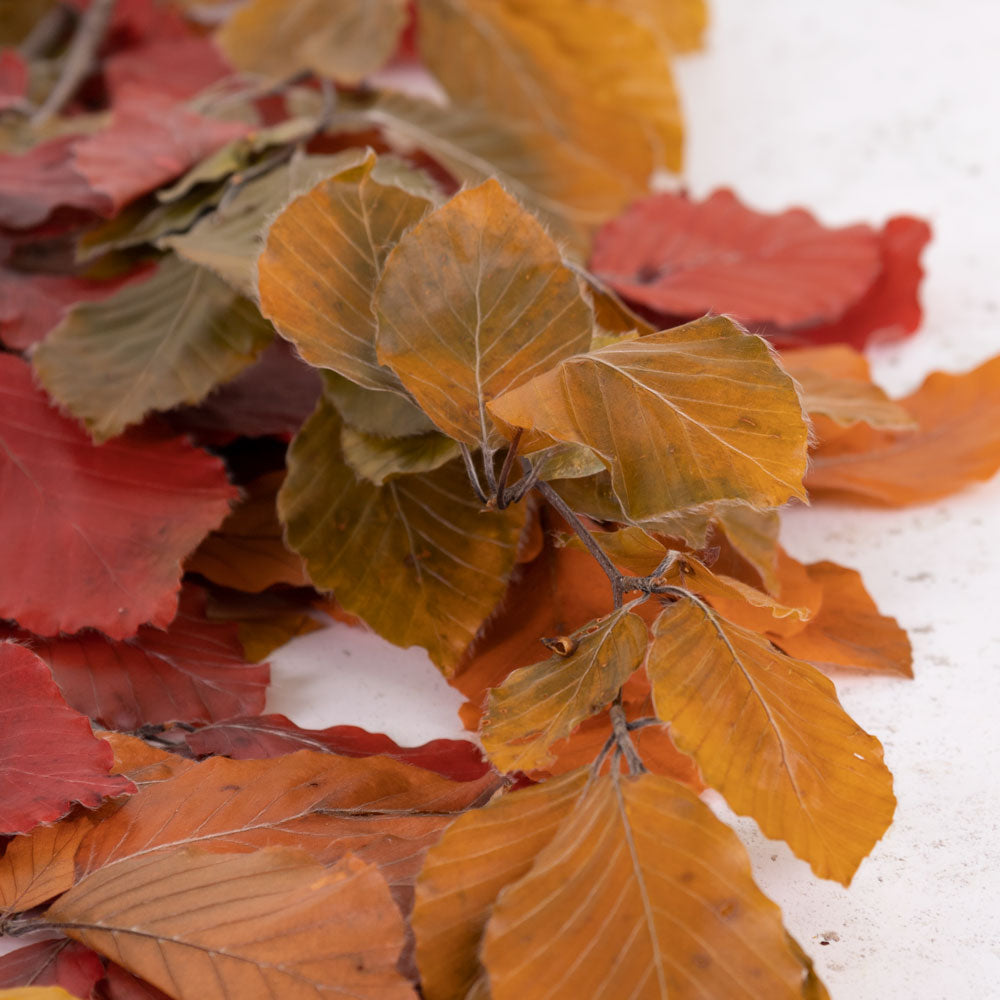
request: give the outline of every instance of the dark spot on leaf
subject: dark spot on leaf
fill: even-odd
[[[221,786],[220,790],[225,791],[241,791],[241,786],[237,784],[226,784],[228,785]]]
[[[709,955],[702,953],[695,953],[692,957],[692,962],[698,969],[707,969],[712,964],[712,960]]]
[[[640,267],[636,275],[636,280],[638,284],[646,285],[655,283],[660,278],[660,270],[656,267],[648,264]]]
[[[735,899],[728,899],[719,904],[717,911],[722,918],[728,920],[732,919],[739,915],[741,907],[739,901]]]

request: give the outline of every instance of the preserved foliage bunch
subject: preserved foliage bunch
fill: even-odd
[[[997,359],[964,376],[934,374],[910,397],[892,401],[872,380],[861,350],[870,339],[914,332],[926,225],[913,217],[829,230],[802,209],[762,216],[723,190],[702,201],[648,190],[655,172],[681,168],[682,131],[669,61],[700,43],[706,14],[699,0],[369,0],[253,0],[205,24],[206,4],[76,0],[5,15],[0,60],[0,511],[3,516],[0,647],[0,935],[60,934],[0,957],[0,993],[20,997],[314,998],[825,998],[828,992],[754,880],[743,844],[699,796],[709,787],[825,877],[846,885],[889,826],[896,803],[880,743],[841,707],[827,667],[911,676],[907,635],[876,608],[855,571],[828,561],[803,566],[780,546],[778,507],[830,497],[891,506],[934,499],[1000,468]],[[319,625],[317,609],[404,646],[418,645],[467,699],[462,717],[479,742],[442,740],[411,749],[349,725],[311,732],[265,710],[269,651]]]

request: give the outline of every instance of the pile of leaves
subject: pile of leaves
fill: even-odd
[[[1000,467],[999,359],[963,376],[933,374],[912,396],[892,401],[872,382],[862,348],[918,329],[920,254],[931,233],[918,218],[830,229],[802,209],[762,216],[723,190],[702,201],[650,190],[651,179],[681,166],[682,130],[669,59],[700,44],[706,14],[699,0],[370,0],[250,0],[234,12],[210,3],[78,0],[2,5],[0,62],[0,628],[0,936],[37,935],[0,959],[0,996],[105,998],[356,997],[449,1000],[612,997],[825,998],[827,990],[754,881],[743,845],[698,796],[708,786],[827,878],[846,884],[890,824],[895,802],[880,743],[846,715],[828,670],[911,674],[910,642],[894,620],[880,614],[855,571],[828,561],[803,566],[780,547],[778,508],[789,501],[919,504],[990,476]],[[479,741],[441,740],[411,749],[349,725],[311,732],[264,710],[270,651],[332,617],[423,649],[467,699],[462,718]]]

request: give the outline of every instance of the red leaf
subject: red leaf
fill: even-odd
[[[97,954],[82,944],[62,938],[54,938],[25,946],[0,957],[0,990],[28,986],[58,986],[75,996],[89,1000],[95,985],[105,975],[103,963]]]
[[[636,203],[621,216],[605,225],[596,236],[590,268],[625,298],[665,314],[693,318],[708,312],[730,314],[746,323],[768,322],[784,326],[835,320],[871,286],[881,267],[877,234],[864,224],[830,230],[801,208],[773,215],[758,213],[741,204],[732,192],[722,189],[703,202],[694,202],[684,195],[660,194]]]
[[[12,355],[0,356],[0,518],[5,528],[0,540],[0,564],[8,568],[0,577],[0,617],[15,618],[22,627],[42,636],[94,627],[116,639],[130,637],[143,623],[165,628],[176,613],[182,559],[225,517],[238,492],[228,483],[222,462],[150,423],[96,447],[76,423],[58,413],[32,381],[29,365]]]
[[[898,339],[913,333],[923,320],[918,294],[920,283],[924,273],[920,264],[921,253],[931,237],[931,229],[925,221],[911,217],[901,216],[890,219],[880,233],[881,273],[868,291],[836,322],[794,329],[765,331],[766,335],[779,346],[786,347],[835,343],[847,343],[861,349],[871,342]]]
[[[104,798],[136,791],[130,780],[108,774],[115,758],[110,744],[94,737],[87,719],[66,705],[44,662],[23,646],[6,642],[0,644],[0,689],[5,693],[0,713],[0,833],[25,833],[41,823],[50,823],[64,816],[77,801],[89,809],[100,805]]]
[[[19,52],[13,48],[3,48],[0,52],[0,110],[18,106],[27,96],[29,73],[27,64]]]
[[[111,56],[104,64],[104,75],[107,87],[113,98],[117,100],[126,88],[137,85],[148,91],[157,91],[170,96],[173,100],[186,100],[232,72],[211,40],[203,37],[192,37],[160,40],[154,38],[151,42]]]
[[[97,279],[78,276],[19,272],[0,267],[0,338],[8,347],[23,350],[40,341],[60,322],[71,307],[77,303],[98,301],[111,295],[126,285],[147,276],[152,265],[143,265],[128,273],[111,279]]]
[[[154,189],[177,176],[230,141],[248,133],[249,127],[241,123],[209,119],[187,110],[167,94],[137,86],[125,88],[116,103],[111,126],[77,142],[74,153],[74,167],[93,190],[109,198],[112,214],[133,199]]]
[[[140,44],[145,40],[158,38],[167,39],[183,38],[192,35],[192,28],[184,19],[174,5],[166,4],[159,0],[118,0],[114,4],[105,42],[105,50],[115,51]],[[87,9],[93,0],[67,0],[71,5],[81,11]]]
[[[114,963],[109,962],[107,969],[103,995],[109,1000],[170,1000],[169,996],[156,987],[144,982]]]
[[[476,745],[466,740],[439,739],[417,747],[401,747],[385,734],[368,732],[356,726],[335,726],[320,730],[301,729],[284,715],[274,714],[248,718],[233,718],[207,726],[186,736],[187,744],[196,755],[223,755],[238,759],[258,759],[279,756],[304,749],[326,751],[350,757],[385,755],[457,781],[470,781],[480,779],[491,768]]]
[[[144,724],[175,722],[209,722],[239,714],[263,711],[269,675],[269,665],[246,663],[235,623],[210,623],[204,616],[205,593],[196,587],[183,589],[178,614],[166,631],[143,625],[135,637],[117,643],[92,630],[69,637],[41,639],[21,630],[11,630],[11,637],[25,642],[49,667],[68,704],[107,728],[132,731]]]

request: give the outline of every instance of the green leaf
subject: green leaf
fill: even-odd
[[[793,381],[774,360],[766,343],[724,317],[710,317],[672,329],[574,357],[487,404],[491,413],[506,424],[535,432],[522,439],[522,451],[530,451],[559,440],[587,445],[603,458],[610,470],[614,490],[631,520],[642,521],[717,500],[736,499],[761,507],[776,506],[793,497],[806,499],[801,480],[805,471],[808,431]]]
[[[515,670],[497,687],[490,691],[481,728],[482,743],[496,767],[502,771],[536,771],[550,765],[554,758],[548,752],[553,743],[570,735],[581,722],[607,708],[622,685],[641,664],[648,641],[647,626],[643,620],[631,612],[635,601],[602,619],[588,624],[564,640],[571,652],[566,656],[557,654],[542,662]]]
[[[484,511],[472,499],[462,464],[454,462],[432,472],[398,477],[380,487],[359,478],[344,461],[340,446],[341,421],[332,405],[324,399],[292,443],[288,457],[288,474],[278,498],[279,516],[285,525],[287,544],[305,558],[310,576],[317,586],[334,591],[341,605],[367,622],[378,634],[399,646],[422,645],[442,671],[450,672],[502,598],[513,567],[526,513],[521,504],[504,511]]]
[[[320,369],[324,395],[335,405],[345,423],[363,433],[385,438],[405,437],[434,431],[434,425],[410,397],[392,391],[368,389],[333,371]]]
[[[252,304],[208,272],[171,256],[164,259],[150,279],[125,287],[107,300],[75,307],[37,349],[32,362],[49,395],[85,424],[96,442],[104,441],[143,419],[149,412],[200,402],[217,384],[229,380],[250,364],[271,341],[274,332]]]
[[[459,457],[459,447],[457,442],[437,432],[421,435],[398,438],[387,438],[365,434],[345,424],[341,430],[341,447],[345,461],[357,474],[378,486],[403,474],[432,471]]]
[[[449,436],[489,452],[503,441],[486,413],[486,402],[589,345],[593,324],[592,313],[572,272],[563,265],[557,248],[538,222],[492,179],[477,188],[461,192],[409,231],[389,255],[374,298],[378,321],[378,359],[392,368],[434,423]]]

